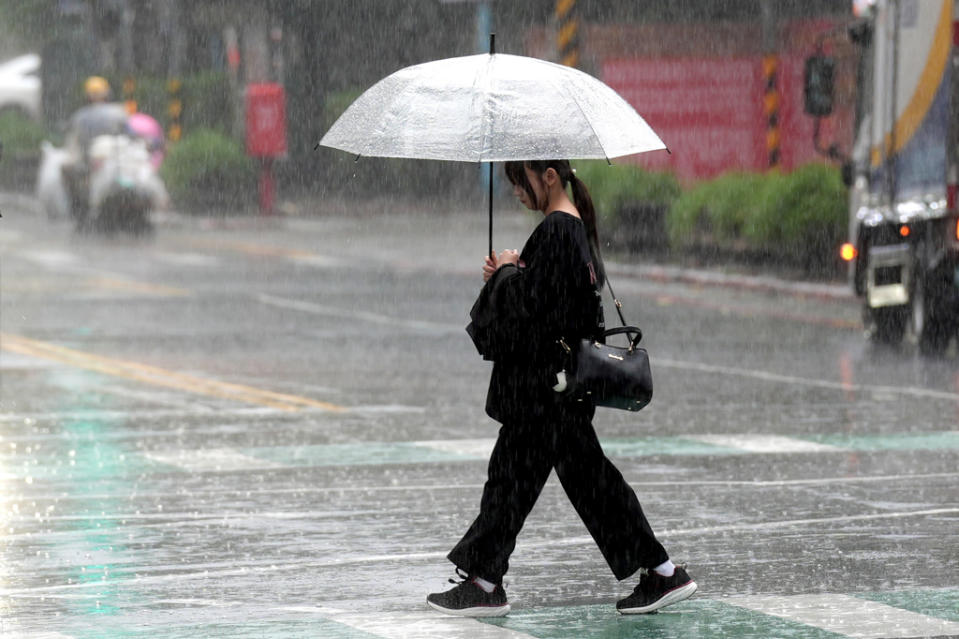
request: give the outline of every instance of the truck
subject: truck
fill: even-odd
[[[855,0],[853,21],[842,28],[855,56],[855,78],[837,78],[836,56],[824,53],[830,37],[820,39],[815,53],[805,61],[805,112],[816,119],[816,147],[825,154],[843,162],[842,173],[849,190],[849,226],[847,242],[840,249],[841,258],[848,262],[849,281],[856,296],[861,300],[866,334],[875,343],[898,345],[905,339],[916,343],[921,354],[943,354],[959,328],[959,220],[957,213],[957,188],[959,172],[959,25],[954,21],[959,14],[958,0]],[[836,81],[845,79],[855,86],[855,124],[852,147],[845,156],[835,143],[826,147],[819,139],[819,120],[833,114]]]

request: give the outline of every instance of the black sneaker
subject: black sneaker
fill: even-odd
[[[452,579],[448,580],[458,586],[446,592],[429,594],[427,598],[428,605],[437,610],[446,614],[473,617],[496,617],[506,615],[510,610],[502,584],[497,584],[493,592],[489,593],[475,583],[474,578],[466,575],[457,569],[457,573],[463,580],[458,582]]]
[[[639,583],[631,595],[617,602],[616,609],[622,614],[646,614],[687,599],[695,593],[698,586],[689,576],[683,566],[676,566],[674,574],[669,577],[665,577],[651,570],[641,575]]]

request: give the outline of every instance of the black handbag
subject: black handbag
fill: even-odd
[[[567,367],[558,377],[557,391],[569,394],[580,400],[590,399],[595,405],[638,412],[651,401],[653,389],[652,379],[647,350],[638,346],[642,338],[642,332],[637,326],[627,326],[621,310],[621,306],[610,285],[610,290],[623,326],[606,330],[601,341],[593,339],[582,339],[571,345],[562,339],[558,342],[568,355]],[[603,343],[608,336],[626,334],[630,340],[625,348]]]

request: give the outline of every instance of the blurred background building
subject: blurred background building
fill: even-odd
[[[850,0],[689,0],[669,3],[629,0],[529,0],[525,2],[453,0],[0,0],[0,59],[31,51],[42,56],[43,125],[55,133],[83,99],[79,86],[90,73],[109,77],[116,97],[159,118],[175,140],[203,130],[243,140],[245,87],[250,83],[277,82],[286,90],[288,157],[280,173],[289,184],[308,185],[344,159],[315,145],[333,119],[359,92],[387,74],[409,64],[485,50],[486,33],[496,31],[498,52],[530,55],[573,65],[606,81],[624,95],[662,136],[674,152],[649,154],[637,161],[651,168],[671,171],[684,180],[708,177],[730,170],[788,169],[818,158],[812,144],[812,120],[802,113],[802,66],[822,35],[838,29],[852,17]],[[838,86],[838,115],[829,120],[826,136],[846,145],[852,138],[852,87]],[[844,66],[855,63],[836,37],[824,41]],[[845,71],[836,77],[856,77]]]

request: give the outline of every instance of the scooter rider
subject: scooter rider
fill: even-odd
[[[115,134],[123,132],[127,117],[127,112],[121,104],[109,101],[111,90],[107,80],[99,76],[91,76],[84,82],[84,90],[88,103],[76,111],[71,118],[65,145],[70,154],[70,162],[63,167],[63,176],[70,196],[72,214],[79,225],[86,220],[89,210],[89,150],[93,139],[100,135]]]

